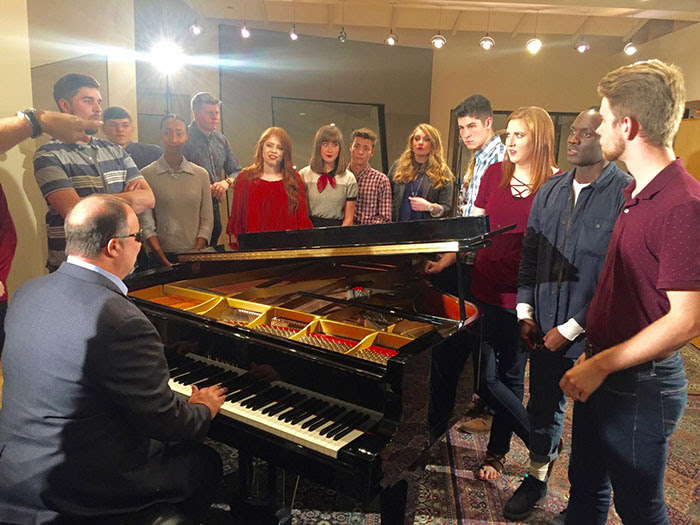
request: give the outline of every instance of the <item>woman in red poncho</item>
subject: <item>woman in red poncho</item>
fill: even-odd
[[[226,230],[231,237],[231,248],[238,249],[237,235],[243,233],[312,228],[312,224],[308,216],[306,204],[305,188],[300,176],[293,167],[291,139],[284,129],[277,127],[270,127],[263,132],[255,147],[253,164],[240,172],[234,183],[232,208]]]

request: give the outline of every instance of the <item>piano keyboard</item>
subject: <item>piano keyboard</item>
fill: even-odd
[[[193,354],[185,355],[167,355],[170,373],[169,387],[175,392],[189,398],[193,384],[200,388],[220,383],[228,389],[226,400],[219,411],[219,415],[241,422],[328,456],[336,458],[339,450],[360,436],[380,419],[382,415],[278,381],[267,381],[254,378],[250,373],[224,363]]]

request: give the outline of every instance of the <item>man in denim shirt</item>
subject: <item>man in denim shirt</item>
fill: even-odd
[[[220,101],[210,93],[201,92],[194,95],[191,101],[191,107],[194,119],[188,128],[189,138],[185,146],[183,154],[187,160],[206,169],[210,178],[213,208],[214,224],[210,244],[216,247],[222,229],[219,208],[219,202],[224,200],[227,192],[241,168],[225,136],[217,130],[220,120]]]
[[[576,167],[567,173],[553,177],[539,191],[533,203],[524,240],[519,274],[517,311],[523,343],[531,350],[530,367],[530,397],[527,408],[530,425],[530,463],[525,479],[504,507],[504,514],[508,519],[521,520],[529,516],[535,506],[546,494],[547,477],[558,452],[566,400],[557,383],[584,350],[583,337],[587,307],[594,294],[614,224],[624,201],[622,190],[631,179],[613,163],[604,160],[596,130],[601,121],[600,113],[592,109],[578,115],[572,124],[567,141],[567,160]]]

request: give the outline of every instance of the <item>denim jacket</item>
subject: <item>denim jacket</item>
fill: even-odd
[[[619,169],[614,162],[610,162],[596,180],[582,189],[574,206],[573,184],[575,169],[553,177],[543,185],[537,194],[532,206],[524,239],[519,273],[517,302],[529,304],[535,308],[535,317],[540,337],[554,327],[562,324],[572,318],[584,329],[587,309],[595,290],[605,258],[612,230],[624,202],[622,190],[632,179]],[[574,341],[564,347],[563,356],[575,358],[583,352],[583,335],[579,335]]]

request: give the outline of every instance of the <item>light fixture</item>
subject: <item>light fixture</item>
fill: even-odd
[[[532,54],[537,54],[540,50],[542,46],[542,41],[537,38],[537,27],[538,17],[539,11],[536,11],[535,23],[535,27],[534,31],[533,38],[527,41],[526,46],[527,50]]]
[[[487,51],[491,49],[491,48],[495,46],[495,40],[489,36],[490,22],[490,17],[491,11],[489,8],[487,22],[487,26],[485,36],[481,38],[479,42],[479,46],[483,49]]]
[[[391,29],[389,34],[387,35],[385,39],[385,43],[391,46],[394,46],[397,42],[398,44],[398,38],[396,34],[394,34],[393,29]]]
[[[344,29],[344,27],[342,27],[337,37],[337,38],[341,43],[345,43],[347,39],[347,34]]]
[[[582,54],[586,52],[590,49],[590,45],[588,41],[581,37],[578,41],[575,46],[575,48],[578,52]]]
[[[488,51],[489,50],[493,47],[495,46],[495,42],[493,38],[491,38],[486,32],[486,35],[480,39],[479,44],[479,46]]]
[[[190,25],[188,29],[191,34],[195,36],[198,36],[204,33],[204,27],[198,23],[196,18],[195,17],[194,23]]]
[[[245,21],[244,24],[241,29],[241,37],[245,39],[249,38],[252,35],[247,27],[247,23]]]
[[[636,54],[638,50],[636,46],[633,42],[628,42],[624,47],[623,49],[624,53],[628,55],[629,56]]]
[[[431,38],[431,43],[436,49],[440,49],[446,45],[446,39],[438,30],[438,33]]]
[[[289,34],[291,40],[295,41],[298,39],[298,35],[296,32],[295,24],[293,24],[293,27]]]
[[[185,63],[185,57],[182,51],[177,45],[170,41],[161,41],[154,45],[150,52],[149,61],[162,73],[167,76],[174,74]]]

